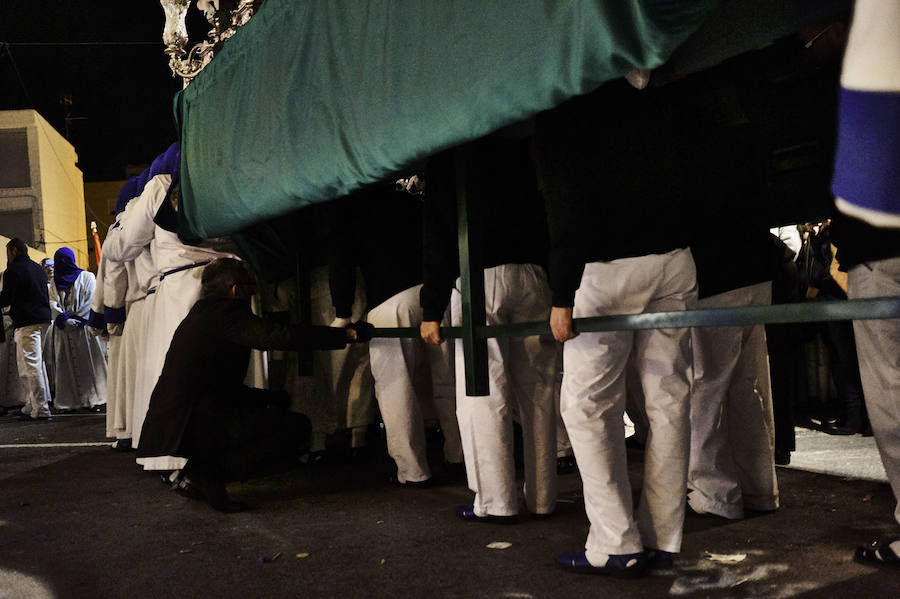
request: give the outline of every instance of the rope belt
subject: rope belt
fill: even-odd
[[[160,282],[166,277],[181,271],[187,270],[207,265],[212,261],[210,259],[205,261],[197,262],[180,266],[165,272],[160,275]]]

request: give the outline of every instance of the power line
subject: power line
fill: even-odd
[[[29,105],[34,106],[34,102],[33,102],[22,78],[20,72],[13,56],[10,50],[10,44],[4,42],[0,42],[0,48],[5,51],[7,56],[19,82],[23,92]]]
[[[93,46],[120,46],[143,45],[163,45],[163,41],[91,41],[87,42],[0,42],[0,46]]]

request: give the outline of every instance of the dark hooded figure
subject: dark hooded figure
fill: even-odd
[[[58,412],[65,412],[81,409],[101,410],[107,399],[107,370],[105,352],[102,341],[89,333],[85,326],[89,318],[90,308],[96,288],[96,279],[93,273],[79,268],[75,262],[75,254],[70,248],[62,247],[55,252],[53,283],[50,287],[49,296],[52,317],[54,321],[53,346],[55,391],[54,404]]]
[[[231,501],[225,491],[225,481],[240,480],[286,468],[296,463],[308,447],[310,424],[305,415],[288,412],[286,394],[246,387],[243,383],[248,369],[251,348],[264,350],[339,349],[368,335],[361,324],[343,328],[291,325],[267,321],[254,315],[249,307],[254,285],[252,277],[241,261],[223,257],[209,264],[202,273],[200,297],[175,331],[159,378],[153,391],[137,451],[138,459],[169,455],[188,459],[176,488],[190,497],[207,500],[216,510],[228,512],[243,510],[245,506]]]

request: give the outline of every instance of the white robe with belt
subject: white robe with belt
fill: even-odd
[[[129,202],[120,219],[121,225],[116,235],[108,238],[110,260],[125,261],[136,259],[148,246],[157,272],[150,285],[152,291],[144,301],[141,327],[144,338],[141,358],[135,384],[133,445],[138,442],[149,399],[161,371],[174,331],[199,297],[202,266],[167,274],[176,269],[231,255],[208,249],[183,244],[175,234],[157,225],[153,220],[166,198],[172,175],[160,173],[148,182],[140,196]],[[138,463],[151,470],[173,470],[183,467],[184,459],[170,456],[162,456],[157,458],[139,459]]]
[[[55,393],[54,404],[57,409],[77,409],[105,404],[107,399],[107,371],[105,347],[101,339],[90,334],[86,328],[79,326],[71,327],[67,325],[63,329],[54,329]],[[87,319],[96,284],[95,276],[90,271],[82,271],[69,289],[60,292],[54,284],[50,286],[51,319],[55,319],[61,312]]]

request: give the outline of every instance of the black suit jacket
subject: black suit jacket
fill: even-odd
[[[152,394],[137,452],[137,457],[150,457],[179,454],[183,434],[194,409],[202,402],[220,404],[225,410],[230,402],[238,401],[245,388],[243,384],[248,368],[251,348],[264,350],[341,349],[347,344],[345,329],[329,327],[304,327],[271,322],[255,316],[246,301],[215,297],[199,299],[176,330],[167,353],[163,369]]]

